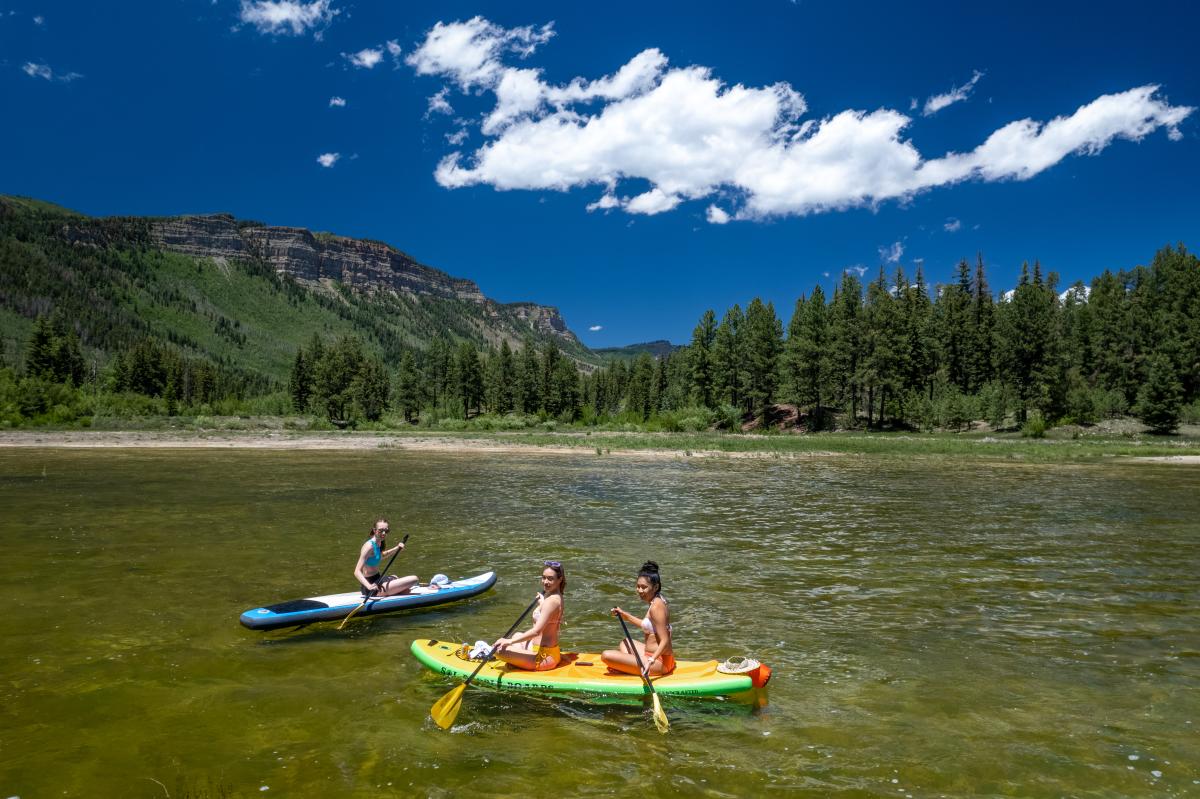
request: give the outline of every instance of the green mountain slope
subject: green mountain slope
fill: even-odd
[[[504,339],[515,345],[527,335],[542,343],[552,340],[566,355],[587,368],[601,362],[558,321],[556,311],[531,304],[500,305],[469,291],[474,285],[409,261],[417,280],[437,281],[466,291],[438,294],[393,289],[361,276],[353,286],[330,276],[308,281],[293,276],[287,254],[248,250],[243,257],[203,256],[202,243],[191,242],[194,254],[170,251],[163,245],[163,227],[175,222],[142,218],[90,218],[38,200],[0,196],[0,351],[8,364],[20,363],[35,318],[53,313],[78,333],[91,369],[100,368],[115,354],[144,339],[170,343],[187,356],[209,360],[233,372],[284,383],[298,348],[317,334],[326,339],[355,335],[393,367],[405,349],[424,350],[435,337],[497,345]],[[382,245],[299,231],[314,241],[399,253]],[[276,231],[298,232],[227,220],[229,228],[278,238]],[[534,323],[536,315],[552,314],[562,330],[548,332]]]

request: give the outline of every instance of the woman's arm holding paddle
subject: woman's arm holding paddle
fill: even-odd
[[[631,623],[640,625],[641,619],[629,613],[618,606],[611,609],[612,615],[621,617]]]
[[[493,649],[506,647],[531,639],[540,635],[555,612],[561,605],[561,597],[555,594],[545,598],[540,593],[537,599],[540,614],[533,626],[527,631],[508,637],[502,637],[493,644]]]

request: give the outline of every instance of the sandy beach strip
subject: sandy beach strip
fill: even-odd
[[[394,435],[383,433],[299,433],[280,431],[100,431],[82,430],[60,431],[10,430],[0,432],[0,448],[97,449],[229,449],[349,451],[387,449],[420,452],[495,454],[511,453],[586,456],[599,454],[595,450],[604,449],[603,455],[659,460],[695,458],[815,458],[841,456],[833,452],[800,452],[794,453],[638,448],[609,448],[601,436],[590,437],[578,446],[562,446],[508,442],[487,438],[466,438],[432,435]]]
[[[848,453],[821,450],[805,451],[692,449],[643,447],[613,448],[607,440],[613,434],[600,431],[588,436],[581,434],[561,434],[566,438],[579,442],[575,445],[538,444],[487,437],[476,438],[434,434],[399,434],[367,432],[316,432],[273,430],[162,430],[128,431],[66,430],[2,430],[0,434],[0,448],[93,449],[219,449],[314,451],[360,451],[384,449],[403,451],[456,454],[528,454],[582,456],[612,456],[652,460],[682,460],[695,458],[800,460],[843,457]],[[1173,464],[1193,466],[1200,465],[1200,454],[1146,456],[1120,455],[1109,462]]]

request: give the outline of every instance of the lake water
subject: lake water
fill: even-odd
[[[0,796],[494,796],[645,795],[1040,796],[1200,796],[1200,468],[1160,465],[1036,466],[890,457],[740,460],[639,459],[614,456],[425,454],[382,449],[365,452],[162,450],[0,450]],[[423,670],[407,651],[412,639],[490,640],[502,634],[533,596],[543,558],[563,560],[569,576],[563,646],[595,651],[620,640],[608,607],[641,608],[631,586],[644,558],[658,560],[673,613],[677,656],[688,660],[752,654],[775,668],[765,703],[666,699],[671,732],[660,736],[643,706],[468,689],[453,731],[435,728],[428,710],[455,683]],[[358,546],[379,513],[412,537],[392,572],[459,576],[497,569],[497,588],[473,600],[442,608],[264,634],[241,629],[236,618],[247,607],[355,587],[351,573]]]

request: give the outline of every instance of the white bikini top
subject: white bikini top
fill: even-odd
[[[641,622],[641,628],[646,635],[654,634],[653,624],[650,617],[649,608],[646,615]],[[660,595],[656,598],[662,599],[663,603],[667,604],[666,598]],[[673,632],[672,625],[668,622],[668,633]],[[651,600],[651,606],[653,601]]]

